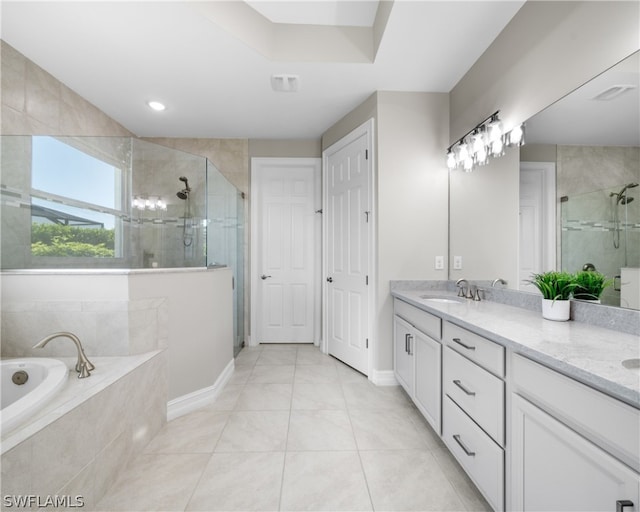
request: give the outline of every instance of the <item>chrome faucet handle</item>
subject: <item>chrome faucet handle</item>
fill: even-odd
[[[484,290],[480,288],[476,288],[473,298],[474,301],[481,301],[480,292],[481,291],[485,292],[484,291]]]
[[[460,297],[467,298],[468,290],[468,282],[465,278],[461,278],[456,281],[456,286],[458,289],[458,297]],[[466,284],[467,286],[467,292],[465,292],[465,288],[464,284]]]

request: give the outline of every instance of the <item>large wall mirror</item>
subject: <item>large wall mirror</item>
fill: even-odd
[[[639,54],[635,53],[526,121],[526,144],[520,148],[509,148],[505,156],[472,173],[452,171],[450,175],[450,218],[449,279],[491,280],[502,277],[510,289],[537,292],[526,284],[532,273],[558,269],[575,272],[588,266],[616,280],[600,298],[602,304],[637,309],[640,283],[640,192],[640,137]],[[461,268],[455,268],[456,259]]]
[[[640,283],[640,86],[639,81],[640,55],[635,53],[530,119],[526,124],[527,144],[520,150],[520,281],[532,272],[559,269],[571,272],[593,268],[614,280],[614,284],[605,290],[601,298],[603,304],[640,310],[638,302]]]

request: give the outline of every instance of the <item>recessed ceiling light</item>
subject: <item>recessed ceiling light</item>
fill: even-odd
[[[147,104],[150,108],[156,111],[163,111],[166,109],[165,105],[157,101],[148,101]]]

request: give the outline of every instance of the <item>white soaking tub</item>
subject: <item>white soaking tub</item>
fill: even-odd
[[[0,429],[3,435],[18,426],[22,422],[42,409],[62,388],[67,380],[69,371],[67,365],[62,361],[54,358],[30,358],[8,359],[0,361],[1,410],[0,415]]]

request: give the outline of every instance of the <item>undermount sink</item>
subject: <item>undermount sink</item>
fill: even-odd
[[[622,361],[622,366],[630,370],[640,371],[640,358],[631,358],[633,359],[629,359]]]
[[[435,295],[421,295],[420,298],[425,301],[432,302],[452,304],[461,304],[465,302],[465,300],[461,298],[453,297],[447,297]]]

